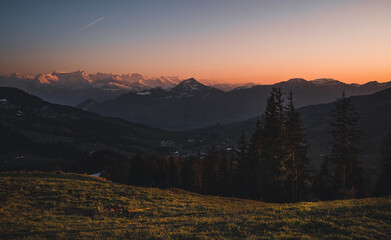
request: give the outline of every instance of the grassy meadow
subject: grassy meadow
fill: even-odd
[[[23,172],[12,172],[10,173],[0,173],[0,239],[202,239],[367,239],[391,239],[391,198],[376,198],[353,200],[318,202],[306,202],[294,204],[274,204],[248,200],[201,195],[176,189],[162,189],[128,186],[85,175],[63,173]]]

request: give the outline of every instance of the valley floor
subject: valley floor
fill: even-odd
[[[295,204],[272,204],[240,199],[206,196],[175,189],[162,190],[153,188],[134,187],[118,184],[101,179],[84,175],[62,173],[22,172],[0,173],[0,239],[127,239],[131,238],[142,239],[275,239],[391,239],[391,198],[376,198],[353,200],[318,202],[306,202]]]

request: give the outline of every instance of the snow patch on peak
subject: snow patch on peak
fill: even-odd
[[[149,95],[152,93],[148,91],[144,91],[142,92],[137,92],[137,95]]]
[[[286,82],[293,83],[306,83],[307,81],[305,79],[301,78],[294,78],[290,79]]]
[[[56,76],[59,80],[54,83],[59,86],[63,87],[67,87],[75,89],[78,88],[82,88],[90,84],[92,81],[84,71],[78,71],[66,73],[53,73],[52,76]]]
[[[330,78],[320,78],[322,79],[317,79],[310,81],[313,83],[319,85],[333,85],[340,84],[341,82],[337,80]]]
[[[129,78],[130,81],[133,82],[144,80],[144,76],[138,73],[134,73],[130,75]]]
[[[206,87],[206,86],[200,83],[196,80],[194,78],[190,78],[190,79],[182,81],[182,82],[177,85],[177,87],[183,89],[181,90],[190,91],[194,91],[199,90],[204,87]]]
[[[58,81],[59,79],[56,75],[48,74],[39,74],[36,76],[36,80],[41,84],[50,84]]]
[[[69,72],[65,71],[54,70],[52,73],[52,75],[64,73],[68,73]]]
[[[33,79],[34,77],[34,76],[21,74],[17,73],[11,73],[8,77],[12,79],[24,80],[25,79]]]

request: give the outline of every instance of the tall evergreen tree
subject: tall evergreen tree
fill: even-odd
[[[302,126],[300,115],[296,110],[293,103],[293,95],[291,91],[288,97],[288,105],[285,111],[285,117],[286,121],[285,126],[285,149],[287,152],[288,161],[282,161],[282,165],[287,165],[282,168],[282,174],[288,175],[285,182],[286,188],[291,190],[292,202],[296,202],[300,200],[304,200],[308,193],[310,182],[308,170],[309,160],[307,157],[308,147],[305,140],[304,129]]]
[[[204,187],[203,176],[204,163],[204,159],[202,159],[200,154],[198,151],[198,154],[194,155],[191,156],[189,161],[191,174],[190,179],[190,190],[200,193],[201,193]]]
[[[324,158],[322,163],[320,169],[319,173],[315,176],[314,181],[312,188],[312,190],[317,199],[324,200],[329,200],[333,198],[334,194],[334,186],[335,188],[333,170],[328,156],[326,155]]]
[[[246,197],[248,192],[250,192],[249,185],[250,187],[249,174],[250,166],[249,168],[248,148],[248,144],[246,141],[246,137],[243,132],[239,140],[238,140],[236,148],[234,148],[234,157],[232,165],[232,171],[235,181],[234,183],[235,191],[240,197]]]
[[[391,180],[391,133],[385,137],[380,153],[379,162],[380,171],[377,183],[376,190],[376,194],[379,195],[391,195],[391,184],[390,186]]]
[[[363,190],[363,173],[359,163],[358,157],[359,151],[358,147],[360,137],[360,133],[355,128],[358,120],[358,116],[350,98],[346,98],[344,91],[341,98],[337,99],[335,105],[335,109],[332,113],[334,120],[330,123],[332,140],[330,160],[334,166],[334,175],[336,179],[336,191],[340,195],[337,197],[354,197],[361,194]]]
[[[212,194],[216,194],[217,190],[218,172],[217,174],[218,165],[218,161],[219,161],[217,152],[215,146],[213,146],[207,153],[204,159],[203,158],[203,162],[202,183],[203,181],[202,193],[214,195]]]
[[[273,88],[271,94],[267,100],[267,104],[265,112],[262,116],[260,121],[261,129],[260,128],[261,133],[259,137],[252,140],[252,145],[255,145],[256,140],[260,142],[260,147],[258,155],[258,184],[257,182],[259,196],[261,200],[270,201],[281,201],[281,195],[285,174],[281,174],[286,171],[285,167],[286,155],[284,147],[284,125],[285,119],[283,101],[284,103],[283,93],[281,88]]]
[[[262,158],[261,160],[263,145],[263,133],[262,135],[263,127],[260,119],[258,119],[256,123],[256,127],[254,132],[248,145],[248,153],[244,156],[245,161],[243,163],[241,171],[243,175],[243,180],[245,184],[241,190],[245,194],[242,196],[259,200],[260,196],[260,184],[262,180],[263,176],[261,165]]]
[[[232,166],[232,162],[230,157],[228,153],[230,152],[223,151],[220,155],[217,160],[217,163],[215,169],[216,169],[217,187],[217,193],[220,195],[228,196],[231,192],[231,196],[232,196],[232,192],[230,189],[234,188],[233,181],[231,173]]]

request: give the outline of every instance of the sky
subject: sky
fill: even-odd
[[[103,72],[120,74],[137,72],[149,76],[178,76],[182,78],[190,77],[230,83],[251,82],[265,84],[278,82],[297,77],[308,79],[325,78],[332,78],[349,83],[362,83],[370,81],[386,82],[391,80],[391,0],[332,0],[324,1],[302,0],[196,0],[148,0],[132,1],[108,0],[104,1],[94,0],[25,0],[0,0],[0,75],[16,72],[26,74],[49,73],[55,70],[68,71],[83,70],[89,73]]]

